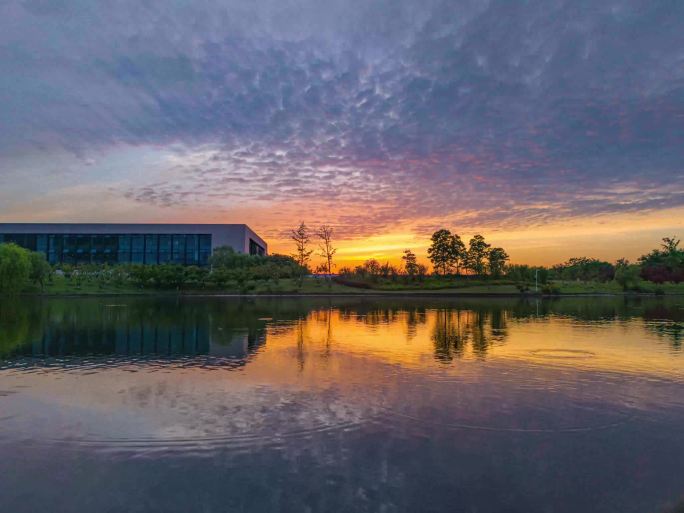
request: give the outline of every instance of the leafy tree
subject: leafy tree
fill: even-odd
[[[461,238],[458,234],[453,234],[450,241],[450,254],[451,258],[450,262],[450,266],[454,267],[457,275],[460,275],[460,271],[461,267],[465,262],[467,255],[466,247]]]
[[[564,263],[553,266],[552,269],[554,276],[558,279],[574,281],[595,281],[604,282],[613,280],[615,273],[615,268],[611,263],[598,260],[594,258],[580,257],[573,257]]]
[[[505,265],[509,258],[508,254],[505,252],[503,248],[498,247],[494,247],[489,250],[487,255],[488,261],[488,266],[489,272],[491,276],[496,278],[500,277],[504,273]]]
[[[13,243],[4,244],[0,244],[0,293],[14,294],[22,290],[27,284],[30,276],[31,268],[31,263],[28,251]]]
[[[372,280],[375,281],[380,277],[382,270],[380,263],[375,259],[369,259],[364,262],[363,267],[366,274],[371,277]]]
[[[535,277],[540,284],[546,284],[548,280],[549,271],[546,267],[536,266],[531,266],[522,264],[506,265],[506,277],[521,284],[530,283],[535,282]]]
[[[50,265],[47,261],[43,253],[35,252],[29,252],[30,268],[30,273],[29,277],[32,282],[40,286],[41,290],[44,290],[46,281],[48,280],[52,273],[52,269]]]
[[[476,275],[484,275],[486,270],[486,261],[489,251],[491,245],[487,243],[482,235],[477,234],[470,239],[467,254],[466,263],[467,261],[466,267]]]
[[[633,265],[626,259],[622,258],[616,262],[614,280],[622,287],[624,291],[638,289],[640,269],[638,265]]]
[[[406,249],[402,258],[404,262],[404,267],[406,274],[410,279],[414,279],[419,273],[419,265],[416,256],[410,249]]]
[[[645,279],[656,283],[671,282],[678,283],[684,281],[684,250],[679,249],[680,241],[674,237],[667,237],[662,239],[661,249],[656,249],[638,259],[641,266],[641,277]]]
[[[450,231],[446,229],[440,229],[433,233],[431,237],[431,245],[428,249],[428,256],[433,265],[436,274],[446,275],[450,270],[457,257],[455,253],[455,246],[454,239]]]
[[[388,262],[387,262],[381,266],[380,271],[381,276],[385,279],[391,279],[394,281],[399,273],[397,268]]]
[[[227,246],[223,246],[215,249],[209,259],[209,263],[212,268],[235,269],[248,267],[256,263],[256,259],[263,258],[236,252],[232,247]]]
[[[325,263],[328,274],[332,274],[333,262],[333,258],[338,249],[333,247],[332,242],[333,228],[328,225],[322,225],[317,231],[316,233],[320,241],[319,247],[320,251],[319,255],[325,259]]]

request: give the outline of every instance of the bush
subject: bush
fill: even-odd
[[[49,279],[52,273],[52,269],[50,265],[47,261],[43,253],[35,252],[29,252],[30,270],[30,280],[34,283],[40,286],[41,290],[44,290],[45,286],[45,282]]]
[[[542,288],[542,292],[543,294],[552,295],[556,295],[560,293],[560,288],[557,286],[553,284],[547,283]]]
[[[0,292],[8,294],[13,294],[21,291],[28,283],[31,271],[31,265],[30,252],[12,243],[6,244],[4,243],[0,245]]]

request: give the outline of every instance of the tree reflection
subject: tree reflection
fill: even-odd
[[[445,362],[450,362],[455,358],[463,356],[469,342],[474,354],[479,357],[484,357],[492,344],[504,341],[507,335],[507,317],[506,310],[497,307],[488,309],[481,308],[473,309],[440,309],[435,312],[435,319],[431,336],[434,345],[435,359]]]

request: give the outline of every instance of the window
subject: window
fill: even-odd
[[[172,250],[173,248],[172,257],[172,263],[183,264],[185,260],[185,235],[173,235],[172,240]]]
[[[264,256],[265,254],[265,249],[257,243],[252,239],[250,237],[249,244],[249,251],[250,255],[255,255]]]
[[[74,264],[97,263],[120,264],[135,263],[155,264],[171,263],[193,265],[207,265],[212,251],[212,236],[208,234],[70,234],[17,234],[5,233],[0,235],[0,242],[14,243],[30,250],[44,253],[49,263],[54,264],[65,263]],[[250,254],[265,255],[264,248],[250,238]]]
[[[145,264],[158,264],[158,235],[145,235]]]
[[[138,264],[144,263],[144,256],[145,240],[144,235],[131,235],[131,263]]]
[[[131,262],[131,240],[130,235],[118,235],[118,241],[117,262],[122,264],[126,264]]]
[[[199,260],[198,249],[198,236],[191,234],[186,236],[186,240],[185,263],[189,265],[197,265]]]

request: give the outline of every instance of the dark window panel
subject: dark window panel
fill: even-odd
[[[158,249],[158,235],[154,235],[153,234],[149,235],[145,235],[145,251],[148,252],[154,252],[156,253]]]
[[[42,234],[44,235],[37,235],[36,238],[36,251],[38,251],[47,254],[48,250],[48,239],[47,235]]]
[[[132,252],[136,253],[140,253],[144,252],[144,247],[145,243],[144,239],[144,235],[131,235],[131,246]]]
[[[171,235],[159,235],[158,244],[160,253],[172,253],[172,239]]]
[[[129,235],[119,235],[118,238],[118,248],[120,252],[129,251],[130,251],[131,247],[131,236]]]
[[[206,251],[210,252],[211,251],[212,239],[211,235],[206,235],[202,234],[204,235],[199,235],[199,250],[202,251]]]

